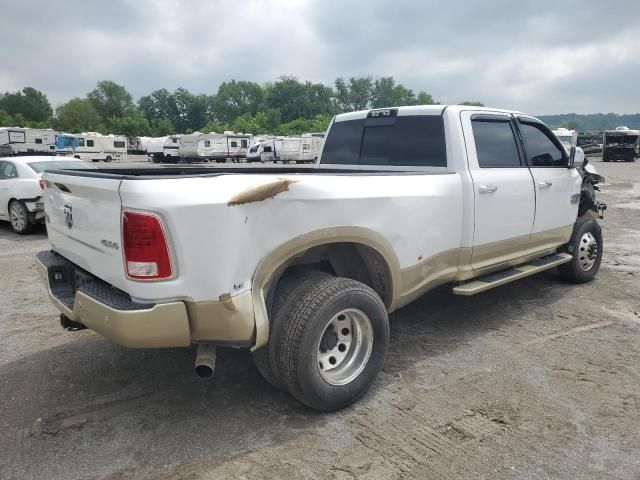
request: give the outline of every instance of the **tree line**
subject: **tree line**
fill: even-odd
[[[365,77],[337,78],[332,86],[306,81],[301,81],[294,77],[283,76],[275,81],[264,84],[249,81],[233,80],[222,83],[215,94],[195,94],[184,88],[179,88],[172,92],[163,88],[135,100],[125,87],[110,80],[99,81],[94,89],[82,97],[76,97],[53,109],[45,93],[28,86],[19,91],[0,94],[0,126],[13,126],[39,128],[51,128],[70,133],[91,132],[110,133],[131,136],[160,136],[177,133],[234,131],[258,134],[264,133],[286,135],[324,131],[333,115],[349,111],[398,105],[439,104],[432,96],[424,91],[416,92],[399,83],[392,77]],[[461,104],[483,105],[475,101],[468,101]]]

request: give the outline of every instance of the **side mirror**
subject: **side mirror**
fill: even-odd
[[[570,149],[568,163],[568,168],[573,168],[575,163],[576,149],[577,148],[572,146]]]

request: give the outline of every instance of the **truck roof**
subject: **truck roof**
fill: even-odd
[[[449,110],[457,112],[473,110],[482,112],[483,111],[499,112],[513,114],[523,114],[522,112],[497,108],[482,107],[461,105],[417,105],[413,106],[406,106],[392,107],[368,109],[340,114],[335,117],[336,122],[366,118],[371,111],[397,110],[397,115],[401,116],[408,115],[441,115],[445,110]]]

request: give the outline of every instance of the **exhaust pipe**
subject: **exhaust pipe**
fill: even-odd
[[[215,368],[216,358],[216,346],[209,344],[198,344],[198,348],[195,363],[195,372],[198,377],[205,379],[209,379],[213,377]]]
[[[77,322],[73,321],[63,314],[60,314],[60,323],[63,328],[69,331],[73,332],[83,330],[88,328],[84,324]]]

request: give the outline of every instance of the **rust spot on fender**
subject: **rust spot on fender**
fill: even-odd
[[[290,185],[298,182],[298,180],[286,179],[277,179],[277,180],[261,185],[249,188],[232,196],[226,205],[231,206],[239,205],[256,202],[260,202],[270,198],[272,198],[281,193],[289,190]]]
[[[224,293],[219,296],[219,300],[227,310],[234,312],[236,311],[236,308],[232,298],[231,297],[230,293]]]

